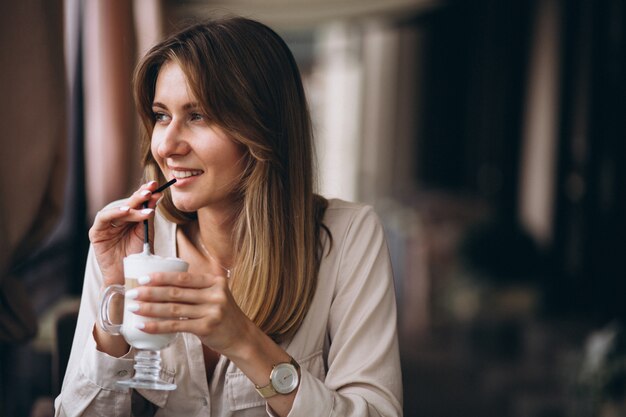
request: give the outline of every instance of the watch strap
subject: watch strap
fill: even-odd
[[[274,388],[271,382],[271,380],[266,386],[260,387],[255,385],[255,388],[259,395],[266,399],[270,398],[278,394],[278,393]]]

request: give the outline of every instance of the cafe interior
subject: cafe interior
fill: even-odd
[[[626,4],[620,0],[33,0],[4,3],[0,24],[0,91],[4,91],[0,188],[0,254],[0,416],[52,417],[54,398],[59,394],[74,330],[89,242],[87,233],[97,211],[111,201],[122,198],[138,186],[141,175],[137,143],[139,125],[131,97],[131,72],[139,57],[156,41],[187,23],[221,15],[240,14],[268,24],[286,40],[301,70],[314,126],[319,194],[373,205],[383,224],[394,271],[404,396],[405,417],[609,417],[626,415],[626,60]]]

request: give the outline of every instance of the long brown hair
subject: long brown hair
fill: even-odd
[[[257,21],[236,17],[209,21],[191,26],[171,36],[151,49],[137,66],[134,79],[135,100],[146,134],[142,144],[145,179],[165,180],[150,151],[150,138],[154,125],[152,107],[157,76],[164,63],[173,61],[180,65],[194,94],[210,122],[220,126],[234,141],[246,147],[246,167],[237,188],[240,203],[233,233],[235,257],[231,290],[240,307],[263,331],[278,341],[291,337],[299,327],[310,306],[316,288],[321,250],[321,230],[326,230],[321,221],[328,202],[314,193],[313,148],[310,117],[300,76],[295,60],[284,41],[272,30]],[[181,212],[174,205],[167,191],[159,207],[169,219],[181,225],[196,219],[196,213]]]

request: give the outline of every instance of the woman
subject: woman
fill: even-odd
[[[56,400],[56,415],[130,415],[170,416],[401,416],[401,383],[393,283],[385,239],[378,219],[369,207],[336,200],[328,201],[313,193],[312,138],[308,110],[296,63],[282,39],[268,27],[244,18],[229,18],[191,26],[155,46],[138,65],[134,84],[136,103],[147,133],[144,148],[145,183],[132,196],[99,212],[89,233],[91,242],[79,319],[61,395]],[[175,391],[134,390],[130,393],[115,387],[115,381],[131,372],[134,352],[120,336],[111,336],[94,325],[101,287],[123,283],[122,257],[142,250],[142,220],[154,220],[154,253],[164,256],[178,256],[190,263],[188,274],[156,273],[138,290],[135,299],[137,314],[166,320],[148,323],[143,331],[150,333],[182,332],[172,345],[162,351],[164,375],[179,386]],[[285,388],[269,376],[280,363],[295,383]],[[177,182],[163,193],[154,193],[158,184],[176,177]]]

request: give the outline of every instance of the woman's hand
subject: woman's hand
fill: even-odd
[[[144,331],[148,333],[161,333],[188,332],[199,336],[203,343],[215,351],[226,356],[236,355],[238,350],[249,340],[250,330],[257,328],[245,315],[236,303],[230,291],[227,278],[206,273],[202,274],[185,272],[150,273],[148,284],[136,288],[136,293],[127,293],[127,298],[134,298],[138,308],[135,313],[143,316],[160,318],[165,320],[145,323]]]
[[[164,319],[160,321],[146,322],[142,330],[148,333],[163,333],[186,332],[196,334],[206,346],[218,353],[227,357],[257,386],[266,386],[274,364],[288,362],[292,357],[264,333],[241,311],[230,292],[226,278],[209,274],[167,272],[150,274],[148,283],[126,293],[126,303],[131,302],[130,297],[136,304],[135,314]],[[269,406],[278,416],[286,416],[291,409],[298,390],[286,395],[276,395],[266,400]]]
[[[123,265],[122,260],[127,255],[141,252],[143,247],[143,228],[142,221],[151,218],[154,214],[154,208],[162,193],[152,193],[158,187],[155,180],[141,186],[134,194],[129,197],[123,206],[107,208],[99,211],[89,232],[89,238],[93,246],[96,258],[104,278],[105,286],[124,283]],[[147,209],[143,208],[143,203],[147,203]]]

